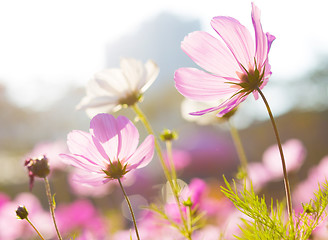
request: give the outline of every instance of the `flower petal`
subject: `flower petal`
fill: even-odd
[[[126,91],[129,87],[123,74],[122,73],[121,69],[113,68],[111,69],[105,69],[101,71],[96,73],[93,78],[89,82],[87,86],[88,94],[91,94],[93,91],[95,96],[97,96],[102,95],[102,91],[106,91],[107,95],[113,96],[119,96]]]
[[[221,107],[219,106],[214,107],[208,108],[203,110],[190,113],[190,115],[196,116],[200,116],[205,114],[208,113],[219,110]]]
[[[76,107],[76,109],[79,109],[96,108],[104,106],[109,107],[110,105],[113,109],[118,103],[118,98],[115,96],[99,96],[95,97],[85,96]]]
[[[104,167],[106,162],[106,158],[104,155],[100,154],[99,150],[96,145],[95,145],[91,134],[81,131],[76,130],[71,132],[70,132],[67,137],[67,143],[69,150],[71,154],[83,157],[85,160],[94,165],[97,165],[101,167]]]
[[[196,63],[201,67],[206,70],[219,76],[233,77],[237,78],[236,71],[239,67],[238,63],[234,57],[231,52],[225,44],[206,32],[196,31],[191,33],[186,36],[181,44],[182,50]]]
[[[120,128],[120,141],[118,155],[118,159],[127,159],[136,149],[138,145],[139,141],[139,135],[138,130],[131,121],[127,118],[123,116],[119,116],[117,119],[117,126],[119,130]]]
[[[257,63],[260,69],[263,65],[267,59],[270,47],[272,42],[275,38],[273,35],[268,34],[264,34],[261,24],[260,19],[260,11],[257,6],[253,3],[252,4],[252,20],[255,32],[256,51],[255,55]]]
[[[94,107],[87,108],[86,111],[87,115],[92,119],[95,116],[100,113],[104,113],[115,112],[121,109],[121,105],[117,105],[110,104],[106,105]]]
[[[111,179],[107,178],[105,173],[99,174],[101,173],[95,173],[84,171],[78,171],[80,172],[73,173],[70,179],[76,182],[91,186],[98,186],[108,182]]]
[[[109,114],[102,113],[97,115],[91,120],[90,125],[90,133],[99,141],[110,160],[117,160],[117,157],[120,139],[119,133],[120,129],[117,128],[116,118]]]
[[[138,87],[142,93],[146,91],[155,80],[157,77],[159,73],[159,68],[155,62],[151,60],[149,60],[145,63],[146,75],[146,81],[142,86],[140,82],[138,85],[140,87]]]
[[[100,166],[93,164],[87,159],[82,156],[78,155],[68,154],[60,154],[61,160],[66,164],[71,165],[77,168],[90,172],[100,172],[102,168]]]
[[[211,24],[214,30],[219,34],[239,63],[243,65],[246,69],[250,66],[253,66],[255,53],[253,40],[247,28],[241,25],[239,21],[233,18],[229,17],[220,16],[212,18]],[[242,72],[244,70],[241,68]]]
[[[227,84],[228,80],[224,78],[210,74],[200,70],[193,68],[179,68],[175,73],[174,79],[175,81],[175,85],[178,91],[184,96],[197,101],[205,101],[218,100],[229,95],[236,91],[231,84]]]
[[[131,58],[122,58],[120,62],[120,66],[122,70],[122,73],[128,86],[128,89],[132,91],[138,90],[138,88],[139,84],[143,86],[146,83],[145,80],[146,73],[142,62],[138,60]]]
[[[137,168],[141,168],[144,167],[149,164],[149,163],[152,159],[154,151],[154,136],[150,134],[131,156],[127,160],[128,164],[128,168],[129,170]]]
[[[227,113],[229,112],[236,107],[248,97],[244,96],[244,98],[242,93],[240,94],[236,94],[235,96],[228,99],[224,102],[218,106],[218,107],[222,109],[217,115],[218,117],[222,117]]]

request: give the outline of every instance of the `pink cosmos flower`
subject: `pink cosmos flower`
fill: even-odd
[[[252,2],[252,20],[255,32],[255,45],[249,31],[234,18],[221,16],[212,18],[211,25],[221,38],[222,42],[206,32],[200,31],[193,32],[186,36],[181,45],[182,50],[196,63],[207,72],[193,68],[181,68],[176,71],[174,77],[177,90],[186,97],[198,101],[203,101],[224,100],[222,103],[215,107],[191,113],[193,115],[201,115],[221,109],[217,116],[221,117],[244,101],[248,95],[253,92],[255,99],[258,98],[257,88],[261,89],[266,85],[271,74],[270,67],[268,60],[268,54],[272,43],[275,37],[268,33],[264,34],[260,21],[260,11]]]
[[[114,179],[122,178],[126,173],[135,169],[144,167],[152,160],[154,149],[154,137],[151,135],[147,136],[143,143],[137,148],[139,140],[139,134],[137,129],[129,119],[123,116],[119,116],[116,120],[114,116],[107,114],[98,114],[90,121],[90,133],[76,130],[69,133],[67,139],[68,148],[71,154],[61,154],[63,161],[88,173],[89,174],[83,174],[84,178],[79,180],[90,185],[100,185]]]

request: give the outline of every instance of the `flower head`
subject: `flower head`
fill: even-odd
[[[61,154],[63,161],[89,174],[83,174],[84,178],[78,181],[91,185],[99,185],[114,179],[122,178],[127,173],[135,169],[145,167],[151,160],[153,156],[154,146],[154,138],[151,134],[146,138],[142,144],[137,148],[139,140],[139,134],[137,129],[129,119],[121,115],[117,119],[113,116],[109,114],[98,114],[90,121],[90,133],[76,130],[68,134],[67,141],[68,147],[71,154]]]
[[[268,33],[264,34],[260,21],[260,10],[252,3],[252,20],[255,32],[255,45],[249,31],[234,18],[221,16],[212,18],[211,24],[214,29],[219,35],[223,41],[218,40],[206,32],[198,31],[189,34],[184,40],[181,45],[184,52],[201,67],[207,72],[193,68],[181,68],[176,71],[174,77],[177,90],[186,97],[198,101],[212,101],[225,100],[217,106],[191,113],[193,115],[202,115],[209,112],[220,110],[220,112],[216,115],[220,117],[229,112],[245,100],[251,92],[257,100],[258,96],[257,89],[262,89],[266,84],[271,75],[270,66],[268,60],[268,55],[272,42],[276,38]]]
[[[93,116],[100,112],[107,113],[118,110],[123,106],[130,106],[138,102],[142,99],[142,95],[154,81],[158,75],[159,69],[155,63],[151,60],[149,60],[144,64],[140,61],[130,58],[122,58],[120,62],[120,69],[116,68],[106,69],[96,73],[92,79],[88,83],[86,89],[87,94],[78,105],[76,109],[86,109],[88,115]]]
[[[45,178],[50,172],[49,163],[48,165],[48,160],[44,154],[43,156],[36,158],[31,158],[26,160],[24,165],[27,167],[30,180],[30,189],[32,189],[34,181],[34,177]]]

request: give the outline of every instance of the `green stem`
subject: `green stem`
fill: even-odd
[[[178,189],[174,186],[171,175],[165,163],[161,148],[158,141],[157,136],[155,135],[153,130],[146,116],[141,110],[138,106],[139,105],[135,104],[131,106],[140,120],[142,122],[149,134],[152,134],[154,137],[154,142],[156,151],[158,156],[167,181],[168,181],[173,193],[175,200],[177,203],[181,218],[184,226],[187,231],[187,224],[182,212],[181,205],[179,199],[178,193]]]
[[[172,152],[172,142],[170,141],[166,141],[166,145],[167,153],[168,158],[171,172],[172,178],[176,188],[178,187],[177,180],[176,171],[173,159]]]
[[[283,171],[285,188],[287,204],[287,208],[290,222],[291,226],[292,234],[294,234],[294,227],[292,214],[292,208],[291,193],[287,170],[281,142],[274,118],[272,112],[266,99],[262,91],[258,88],[257,89],[264,102],[271,120],[272,125],[273,127],[277,142],[281,158]]]
[[[187,216],[188,230],[188,234],[187,238],[190,240],[192,240],[191,233],[192,235],[192,223],[191,210],[191,206],[188,206],[187,209]]]
[[[42,240],[45,240],[41,234],[37,229],[28,218],[25,218],[26,220],[33,228]]]
[[[124,196],[129,208],[133,221],[135,229],[136,235],[138,240],[140,240],[140,239],[137,226],[134,213],[129,199],[125,191],[121,182],[120,178],[117,178],[117,179],[122,190]]]
[[[249,181],[250,180],[248,175],[247,172],[247,166],[248,164],[246,155],[240,138],[238,131],[231,122],[231,121],[232,120],[228,121],[230,132],[231,135],[236,149],[237,151],[238,156],[240,160],[243,171],[246,175]]]
[[[58,229],[55,218],[54,205],[53,205],[51,192],[49,182],[47,178],[47,177],[44,178],[45,184],[46,192],[48,199],[49,206],[51,214],[56,231],[57,235],[59,240],[62,240],[62,238]]]

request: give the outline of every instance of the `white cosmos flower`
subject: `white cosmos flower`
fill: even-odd
[[[122,58],[120,61],[120,68],[115,68],[105,69],[96,73],[86,86],[86,95],[77,106],[77,109],[85,109],[90,118],[99,113],[108,113],[117,111],[123,106],[130,106],[141,100],[143,94],[154,81],[158,77],[159,69],[154,61],[148,60],[144,65],[141,61],[131,58]]]

